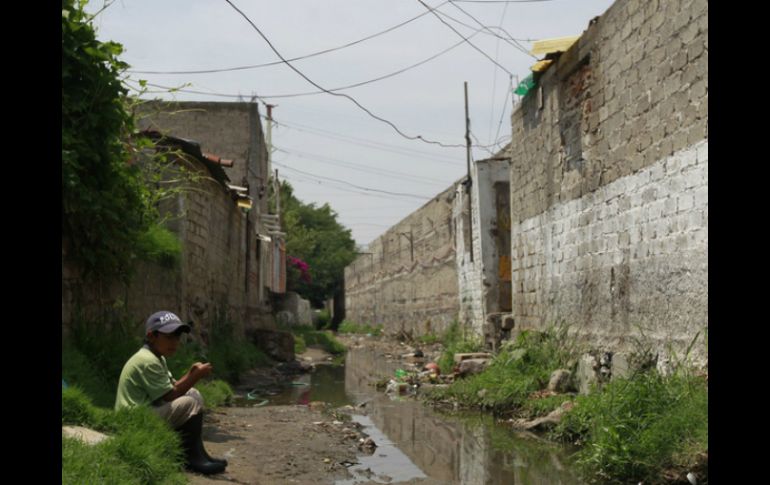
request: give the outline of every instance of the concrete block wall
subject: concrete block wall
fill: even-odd
[[[480,223],[477,196],[469,196],[465,185],[459,184],[456,190],[456,196],[453,211],[453,221],[455,225],[456,251],[456,261],[458,277],[459,305],[459,322],[467,329],[471,329],[474,333],[481,335],[485,314],[485,305],[486,293],[483,283],[483,261],[481,255],[481,238]],[[475,256],[471,262],[471,247]],[[473,220],[468,220],[470,212]]]
[[[247,296],[248,324],[262,326],[266,324],[261,315],[269,311],[269,295],[267,290],[272,288],[273,254],[268,245],[256,240],[256,232],[267,235],[261,224],[261,215],[268,212],[267,186],[269,175],[267,150],[258,105],[250,102],[168,102],[157,101],[141,104],[139,127],[198,142],[203,152],[234,161],[233,167],[223,167],[232,185],[248,186],[248,195],[253,199],[253,206],[248,215],[250,230],[255,233],[244,250],[249,264]],[[261,260],[256,260],[257,244],[262,245]]]
[[[180,232],[183,243],[182,276],[183,281],[182,302],[184,310],[203,322],[210,322],[214,319],[218,306],[227,305],[233,318],[240,322],[244,322],[246,315],[246,216],[228,191],[221,184],[209,179],[203,179],[197,190],[181,194],[178,199],[182,215],[180,222]],[[199,165],[201,173],[206,169]]]
[[[678,352],[707,327],[708,143],[708,9],[706,0],[639,1],[619,0],[590,25],[579,41],[544,73],[536,87],[512,114],[511,181],[513,310],[517,328],[541,328],[560,319],[573,325],[574,331],[596,346],[629,347],[642,336],[663,353],[669,343]],[[703,337],[693,356],[703,361],[707,355]]]
[[[410,332],[415,336],[443,332],[458,315],[458,296],[453,227],[451,214],[455,190],[453,185],[370,243],[366,254],[362,254],[345,269],[345,303],[346,319],[361,324],[383,325],[386,332],[393,334],[401,331]]]
[[[472,165],[471,201],[472,223],[469,224],[468,212],[468,193],[463,185],[458,186],[452,217],[456,227],[455,235],[457,248],[456,259],[460,302],[459,321],[477,336],[483,336],[483,326],[489,313],[498,312],[497,299],[499,288],[498,276],[499,262],[499,253],[495,243],[495,235],[498,230],[505,230],[498,227],[495,184],[500,182],[507,183],[509,175],[509,162],[501,160],[479,160]],[[471,258],[470,245],[466,242],[470,236],[472,242],[473,258]],[[467,233],[470,224],[471,235]],[[497,155],[503,156],[508,150]]]
[[[245,319],[246,301],[244,288],[245,270],[245,216],[225,187],[210,178],[203,178],[195,190],[182,192],[173,200],[165,201],[162,210],[178,215],[168,225],[170,230],[178,235],[182,243],[181,263],[179,268],[171,269],[151,263],[139,263],[132,280],[127,284],[115,283],[105,286],[84,284],[78,268],[63,256],[62,267],[62,320],[65,327],[72,323],[76,300],[80,302],[80,309],[87,318],[102,319],[106,311],[123,303],[128,314],[137,324],[137,329],[151,313],[163,309],[175,312],[184,320],[193,320],[204,326],[211,324],[223,303],[229,307],[231,317],[241,322]],[[189,169],[203,175],[209,174],[202,162],[186,162]]]

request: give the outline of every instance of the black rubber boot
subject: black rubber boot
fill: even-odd
[[[207,475],[221,473],[225,470],[226,463],[219,461],[213,461],[209,460],[202,443],[202,414],[200,413],[192,417],[177,430],[181,435],[183,447],[186,458],[186,467],[195,472]]]

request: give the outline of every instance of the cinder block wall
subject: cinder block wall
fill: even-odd
[[[102,319],[119,303],[123,303],[130,317],[137,325],[137,331],[141,333],[141,325],[151,313],[163,309],[175,312],[184,320],[192,319],[204,326],[210,325],[214,319],[217,308],[224,304],[228,306],[233,318],[243,322],[246,301],[244,288],[245,270],[245,215],[222,185],[209,178],[203,178],[194,191],[187,191],[164,203],[162,210],[174,214],[182,214],[169,223],[169,228],[178,235],[182,243],[181,265],[174,270],[151,263],[140,263],[131,282],[127,285],[116,283],[106,286],[85,284],[77,267],[63,255],[62,264],[62,321],[64,326],[71,325],[76,300],[80,300],[80,309],[88,319]],[[202,175],[209,175],[201,162],[193,161],[187,164],[190,169]]]
[[[702,334],[693,356],[702,361],[707,357],[703,330],[707,327],[708,157],[708,13],[706,0],[681,0],[659,1],[619,0],[589,26],[580,41],[547,70],[539,81],[540,88],[527,95],[512,116],[511,181],[513,310],[517,328],[539,328],[562,319],[595,346],[630,348],[640,339],[665,354],[668,344],[680,355],[699,330]]]
[[[453,185],[370,243],[366,254],[361,255],[345,269],[345,303],[346,319],[361,324],[383,325],[386,332],[395,333],[402,331],[411,332],[414,336],[443,332],[458,315],[458,290],[452,215],[452,205],[456,189]],[[412,261],[412,244],[414,257]]]

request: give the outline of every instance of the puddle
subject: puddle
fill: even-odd
[[[415,479],[428,478],[442,484],[483,485],[507,484],[528,485],[583,485],[568,463],[569,450],[559,445],[520,434],[496,423],[491,416],[480,414],[448,415],[439,413],[409,397],[392,398],[374,388],[371,383],[394,374],[403,364],[397,360],[390,361],[382,354],[370,348],[353,348],[348,351],[345,366],[319,365],[313,373],[297,376],[291,384],[278,388],[255,389],[250,395],[255,399],[238,398],[234,404],[242,406],[266,405],[307,404],[312,401],[325,401],[336,407],[364,403],[362,414],[353,414],[352,419],[364,425],[364,431],[378,445],[372,455],[358,454],[358,463],[348,468],[354,478],[335,482],[337,485],[352,485],[363,482],[386,483],[401,483]]]
[[[376,427],[373,421],[366,416],[353,414],[352,419],[363,426],[362,431],[377,443],[377,447],[372,455],[364,455],[358,456],[359,464],[350,467],[349,471],[354,475],[353,479],[336,481],[334,485],[353,485],[357,483],[372,481],[379,483],[397,483],[417,478],[426,478],[425,474],[384,434]]]

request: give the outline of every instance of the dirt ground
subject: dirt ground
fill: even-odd
[[[207,485],[219,483],[234,483],[256,485],[287,484],[375,484],[383,481],[370,481],[359,473],[354,476],[348,468],[358,462],[360,440],[365,438],[356,423],[346,421],[343,413],[327,408],[321,403],[312,403],[308,406],[300,405],[253,407],[222,407],[206,414],[204,421],[204,444],[211,456],[228,459],[229,465],[223,474],[209,476],[187,473],[192,485]],[[242,389],[280,379],[280,375],[273,370],[252,371],[243,378]],[[309,348],[307,352],[297,356],[297,360],[306,364],[324,365],[332,357],[321,349]],[[436,485],[431,479],[417,479],[406,483]],[[396,352],[407,351],[397,344],[386,344],[387,349]],[[356,339],[342,339],[346,345],[356,345]]]

